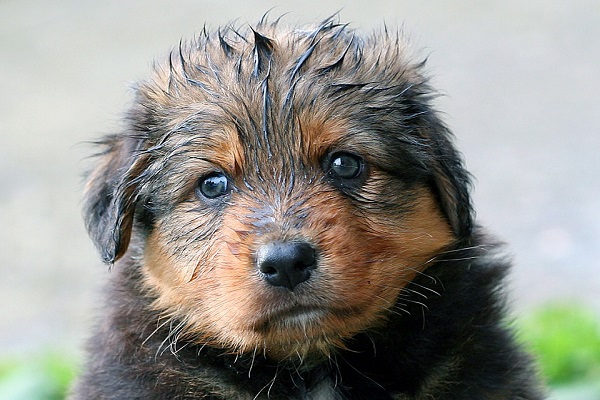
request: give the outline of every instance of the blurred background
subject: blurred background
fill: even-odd
[[[435,85],[444,95],[438,102],[476,179],[474,193],[479,222],[507,243],[515,264],[511,280],[512,310],[525,342],[540,355],[547,378],[555,387],[554,398],[600,399],[600,272],[600,1],[427,1],[371,0],[367,2],[329,0],[161,1],[0,0],[0,399],[59,398],[77,368],[84,339],[91,326],[100,288],[110,272],[102,265],[84,229],[80,213],[83,172],[91,165],[88,157],[95,149],[86,142],[121,129],[120,119],[132,99],[131,83],[148,76],[153,60],[165,56],[181,39],[196,36],[205,24],[211,29],[234,20],[240,26],[254,23],[270,8],[274,17],[287,12],[286,23],[311,23],[340,11],[341,19],[360,32],[381,27],[384,22],[391,27],[402,26],[422,56],[429,56],[428,69]]]

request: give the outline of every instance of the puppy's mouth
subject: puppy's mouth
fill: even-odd
[[[320,322],[331,312],[323,307],[313,306],[296,305],[296,306],[273,310],[267,312],[257,319],[253,325],[254,330],[264,333],[275,329],[279,330],[286,329],[303,328]]]
[[[339,320],[350,319],[356,317],[359,311],[350,308],[334,309],[328,307],[311,305],[294,305],[294,306],[271,310],[268,311],[259,317],[253,324],[253,330],[260,333],[266,333],[275,331],[286,332],[301,330],[305,336],[309,332],[322,332],[326,331],[332,319]]]

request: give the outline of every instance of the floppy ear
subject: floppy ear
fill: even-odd
[[[473,225],[473,211],[470,194],[471,182],[470,176],[464,167],[461,154],[455,148],[451,141],[452,134],[439,120],[436,124],[436,134],[431,136],[433,155],[433,181],[442,209],[454,232],[459,237],[466,237],[472,233]]]
[[[139,195],[139,178],[144,170],[145,160],[140,154],[141,140],[116,135],[105,138],[101,144],[106,145],[106,151],[102,153],[100,161],[96,167],[89,176],[86,184],[83,210],[86,226],[90,236],[98,249],[105,263],[113,263],[121,257],[127,249],[130,239],[136,205]]]

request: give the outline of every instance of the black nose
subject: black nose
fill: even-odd
[[[260,272],[264,275],[264,278],[270,285],[284,287],[292,291],[299,284],[309,279],[312,270],[316,269],[316,256],[315,251],[312,246],[304,242],[273,242],[260,247],[257,252],[257,266]]]

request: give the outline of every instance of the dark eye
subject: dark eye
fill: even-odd
[[[209,199],[213,199],[222,196],[230,192],[230,186],[228,178],[222,173],[215,172],[204,177],[200,179],[199,184],[198,190],[201,194],[203,196]]]
[[[330,174],[343,179],[354,179],[360,176],[364,168],[363,160],[358,156],[348,153],[335,153],[330,159]]]

